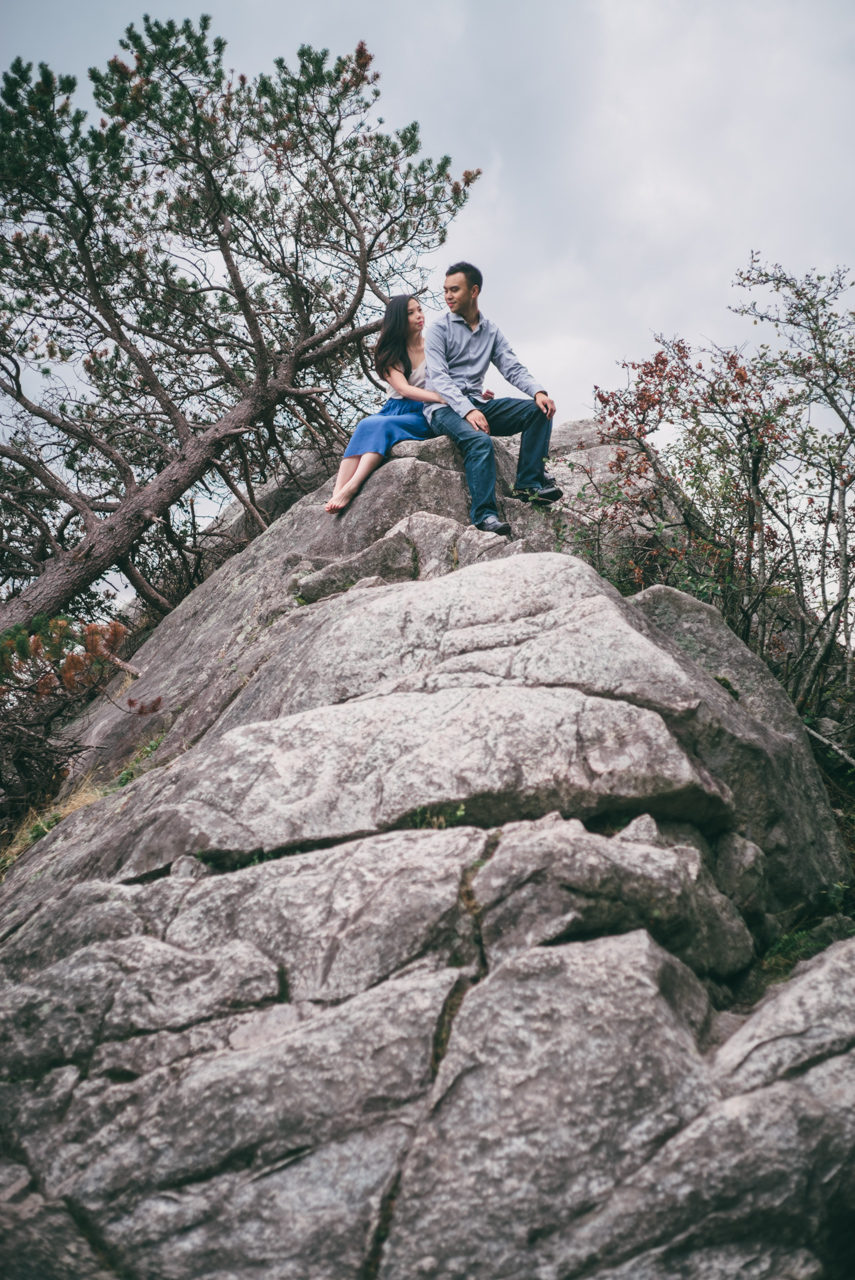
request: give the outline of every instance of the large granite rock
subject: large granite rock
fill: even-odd
[[[791,700],[764,662],[738,639],[715,608],[670,587],[654,586],[634,595],[632,602],[647,618],[668,635],[691,660],[711,675],[756,719],[790,741],[808,811],[812,811],[812,826],[831,844],[839,839],[836,824],[828,803],[826,792],[800,718]]]
[[[20,860],[3,894],[38,899],[54,881],[89,877],[133,879],[159,872],[183,855],[200,855],[221,865],[235,865],[257,855],[329,844],[412,822],[420,812],[464,811],[467,820],[489,827],[558,810],[566,817],[628,816],[640,812],[701,827],[712,843],[731,833],[761,848],[768,871],[768,906],[775,909],[804,900],[847,873],[830,814],[817,823],[818,796],[792,738],[760,722],[588,566],[572,557],[543,552],[478,563],[435,579],[342,594],[290,613],[276,627],[276,651],[237,689],[210,729],[211,700],[194,705],[181,720],[191,740],[208,731],[193,749],[66,821]]]
[[[280,650],[279,634],[301,602],[344,590],[364,578],[398,579],[419,576],[433,552],[444,572],[476,560],[483,547],[507,549],[507,542],[468,527],[468,498],[459,454],[449,440],[441,438],[397,446],[395,458],[385,464],[344,511],[331,516],[323,508],[332,491],[333,479],[295,503],[239,555],[230,558],[164,618],[150,639],[134,654],[134,665],[143,675],[131,684],[121,676],[73,728],[74,738],[90,748],[74,760],[74,777],[93,772],[97,778],[113,777],[141,746],[159,745],[155,763],[162,763],[198,740],[270,656]],[[417,515],[413,535],[394,536]],[[462,556],[457,555],[457,543],[463,539]]]
[[[592,934],[628,932],[641,926],[698,973],[727,977],[742,971],[753,959],[753,945],[748,929],[733,903],[717,890],[697,848],[688,845],[663,847],[645,841],[638,820],[613,840],[587,832],[579,820],[562,821],[556,813],[538,823],[506,824],[493,857],[473,878],[472,891],[480,909],[483,944],[490,961],[496,964],[536,945],[553,944]]]
[[[405,446],[341,518],[322,512],[328,487],[301,500],[177,608],[138,654],[142,680],[94,709],[89,731],[107,772],[158,732],[147,772],[64,821],[19,859],[0,891],[0,1266],[11,1277],[153,1280],[723,1280],[847,1280],[855,1271],[850,1221],[855,1210],[855,938],[837,942],[751,1009],[732,1006],[769,938],[769,913],[800,905],[847,876],[845,858],[798,720],[773,681],[712,613],[671,591],[626,600],[566,549],[561,513],[537,513],[503,498],[522,534],[510,542],[468,529],[460,461],[447,440]],[[511,454],[500,455],[504,489],[513,482]]]
[[[847,1219],[855,1210],[852,1155],[855,1138],[855,1054],[831,1025],[817,1033],[807,1054],[798,1046],[808,1018],[792,1019],[793,994],[777,991],[712,1059],[701,1053],[706,1003],[698,985],[642,933],[528,952],[502,965],[466,999],[434,1088],[429,1110],[404,1167],[380,1275],[391,1277],[629,1277],[846,1276],[855,1256]],[[798,1000],[822,999],[840,981],[828,971],[855,963],[854,943],[842,943],[794,981]],[[742,1092],[734,1093],[734,1064],[769,1035],[787,1042]]]

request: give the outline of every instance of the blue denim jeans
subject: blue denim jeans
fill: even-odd
[[[496,474],[492,436],[502,437],[522,433],[516,480],[516,488],[540,487],[543,483],[545,461],[548,455],[552,424],[533,399],[498,398],[476,405],[486,417],[490,427],[490,435],[478,430],[448,406],[442,406],[433,413],[430,426],[436,435],[446,435],[456,442],[462,453],[471,502],[470,517],[473,524],[478,524],[490,515],[498,515],[495,492]]]

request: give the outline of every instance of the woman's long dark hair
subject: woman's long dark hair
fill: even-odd
[[[408,305],[415,295],[396,295],[391,298],[387,305],[382,327],[375,350],[374,359],[376,371],[381,378],[385,378],[392,365],[401,365],[407,381],[412,373],[412,364],[407,352],[408,320]]]

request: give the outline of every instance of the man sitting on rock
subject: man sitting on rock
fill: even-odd
[[[470,520],[479,530],[506,535],[511,534],[511,526],[499,518],[496,497],[496,471],[492,437],[522,434],[514,498],[549,504],[563,495],[545,474],[544,466],[548,453],[555,404],[521,364],[498,327],[481,315],[478,307],[483,273],[470,263],[458,262],[449,267],[443,289],[448,312],[430,328],[425,343],[428,388],[441,394],[447,404],[425,406],[425,414],[435,435],[447,435],[462,451],[471,502]],[[533,399],[499,398],[486,401],[480,393],[491,361],[509,383]]]

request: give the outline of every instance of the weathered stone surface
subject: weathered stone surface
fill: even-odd
[[[476,957],[471,920],[459,902],[462,873],[482,856],[488,836],[476,828],[394,832],[326,850],[287,858],[203,881],[188,894],[166,934],[167,941],[189,951],[207,951],[239,938],[250,942],[284,970],[292,1000],[337,1001],[361,992],[423,956],[434,955],[441,964],[474,962]]]
[[[716,1057],[716,1070],[725,1093],[745,1093],[806,1070],[832,1056],[847,1054],[855,1048],[855,939],[838,942],[816,957],[799,965],[789,983],[771,988],[751,1017],[719,1050]]]
[[[453,572],[458,565],[456,554],[457,542],[467,527],[453,519],[424,512],[418,512],[398,522],[384,537],[388,539],[400,535],[405,536],[416,552],[418,576],[423,581]],[[491,537],[474,531],[480,537]]]
[[[21,858],[0,891],[0,1266],[15,1278],[120,1275],[130,1280],[411,1280],[847,1280],[854,1274],[855,1154],[855,942],[846,916],[824,919],[815,938],[843,938],[748,1010],[714,1013],[750,989],[752,956],[780,927],[765,913],[797,906],[848,874],[824,795],[806,771],[802,728],[729,631],[675,592],[625,600],[568,552],[567,515],[501,499],[518,535],[511,543],[467,527],[460,455],[443,439],[405,445],[340,519],[322,512],[325,491],[301,501],[190,597],[143,648],[145,675],[131,693],[145,710],[96,709],[91,732],[113,764],[143,736],[166,730],[149,773],[63,822]],[[558,446],[593,453],[589,424],[569,424]],[[507,489],[513,451],[496,449]],[[747,691],[736,701],[715,677]],[[296,605],[302,582],[316,602]]]
[[[710,837],[730,828],[761,847],[768,860],[770,907],[804,899],[847,873],[826,800],[806,785],[795,741],[761,724],[587,566],[570,556],[516,555],[423,583],[406,583],[324,601],[280,624],[277,650],[234,699],[203,742],[164,771],[160,769],[62,824],[21,860],[8,882],[28,880],[41,893],[55,876],[129,879],[150,873],[186,854],[266,851],[358,836],[399,824],[419,807],[465,804],[469,820],[490,825],[560,809],[565,817],[638,810],[705,828]],[[99,835],[106,820],[116,823],[108,849]]]
[[[167,759],[199,739],[278,645],[277,621],[295,608],[293,568],[304,563],[314,570],[369,548],[404,517],[422,510],[468,524],[468,499],[461,474],[410,456],[388,462],[344,511],[332,516],[324,510],[334,481],[297,502],[241,553],[226,562],[159,624],[153,636],[134,654],[134,664],[143,675],[128,689],[119,681],[89,714],[83,742],[92,748],[75,763],[78,773],[95,769],[109,777],[143,744],[166,732],[157,760]]]
[[[506,556],[512,548],[516,555],[523,550],[519,543],[510,544],[507,538],[483,532],[450,519],[419,511],[397,523],[381,539],[366,548],[298,579],[295,590],[301,603],[312,603],[326,596],[346,590],[370,578],[385,584],[417,578],[424,581],[476,563]]]
[[[600,424],[593,418],[554,425],[551,436],[549,469],[564,497],[546,514],[555,536],[568,543],[571,551],[577,529],[591,551],[599,544],[599,550],[605,560],[620,552],[622,536],[603,517],[614,492],[617,477],[615,469],[618,452],[617,444],[602,441]],[[521,527],[534,523],[514,506],[510,507],[505,503],[505,517]],[[654,488],[652,478],[638,476],[631,481],[631,488],[642,492]],[[518,437],[503,442],[515,460],[518,454]],[[637,525],[634,532],[643,534],[643,530]],[[659,497],[664,507],[668,509],[667,501]],[[597,530],[592,543],[591,530]],[[553,549],[538,545],[538,550]],[[626,450],[626,441],[620,446]]]
[[[826,1260],[830,1277],[851,1275],[853,1253],[851,1232],[846,1226],[855,1211],[855,1193],[851,1173],[855,1133],[855,1057],[851,1054],[819,1064],[798,1080],[786,1081],[711,1105],[616,1190],[602,1207],[573,1229],[556,1233],[548,1244],[541,1274],[554,1280],[598,1274],[605,1264],[624,1263],[669,1239],[697,1248],[748,1239],[771,1246],[785,1241],[793,1251],[802,1247]]]
[[[665,1247],[634,1257],[625,1265],[596,1271],[597,1280],[822,1280],[824,1269],[816,1256],[803,1249],[794,1250],[763,1244],[741,1244],[698,1249]]]
[[[768,905],[768,863],[761,849],[755,844],[734,833],[728,833],[717,841],[715,864],[715,876],[718,886],[750,921],[765,913]]]
[[[820,840],[842,852],[842,842],[804,728],[792,702],[764,663],[743,644],[727,626],[719,612],[711,606],[669,587],[653,586],[633,597],[631,601],[691,659],[718,681],[726,681],[738,697],[739,705],[781,737],[789,739],[800,780],[801,803],[792,807],[790,821],[797,825],[808,815],[808,824]],[[848,878],[847,870],[841,878]]]
[[[379,577],[388,582],[404,581],[418,576],[418,555],[412,542],[402,532],[386,535],[364,550],[357,552],[300,579],[296,591],[300,602],[312,603],[326,596],[347,590],[361,580],[371,577]]]
[[[698,1055],[694,1037],[704,1028],[704,999],[688,974],[641,933],[525,953],[499,967],[464,1003],[435,1085],[429,1111],[406,1162],[380,1277],[541,1277],[548,1280],[696,1277],[848,1275],[854,1253],[846,1223],[855,1208],[855,1186],[849,1173],[855,1142],[855,1052],[828,1058],[793,1080],[774,1080],[791,1069],[786,1052],[763,1075],[774,1083],[719,1101],[718,1081],[734,1078],[723,1066],[731,1040],[719,1052],[716,1071]],[[769,1019],[756,1036],[776,1031]],[[752,1035],[750,1018],[736,1035]]]
[[[582,1216],[651,1158],[668,1136],[694,1119],[717,1095],[708,1069],[696,1047],[694,1036],[704,1025],[708,1011],[705,993],[688,970],[640,933],[527,952],[504,963],[468,996],[457,1018],[429,1106],[405,1168],[379,1276],[386,1280],[417,1276],[491,1278],[540,1275],[541,1242]]]
[[[363,990],[423,956],[436,954],[444,963],[466,964],[475,957],[471,922],[459,895],[462,873],[482,856],[489,836],[479,828],[399,831],[243,869],[236,875],[165,879],[141,886],[88,881],[48,899],[0,947],[0,973],[43,989],[41,974],[51,991],[64,991],[68,972],[59,963],[71,955],[79,967],[87,955],[109,966],[102,983],[110,993],[114,985],[111,965],[145,967],[146,957],[171,956],[168,951],[146,949],[149,937],[165,941],[208,962],[225,946],[249,944],[265,957],[292,1000],[337,1000]],[[144,951],[137,958],[134,944],[93,952],[93,944],[145,937]],[[175,978],[186,982],[186,957],[179,954]],[[175,1025],[194,1021],[190,1014]]]
[[[100,1079],[81,1082],[52,1125],[32,1132],[33,1106],[20,1085],[14,1105],[22,1146],[37,1165],[48,1195],[60,1196],[93,1224],[111,1259],[131,1274],[145,1276],[226,1274],[233,1265],[243,1273],[295,1276],[356,1275],[368,1249],[384,1193],[389,1189],[430,1085],[434,1033],[458,971],[446,969],[438,973],[412,972],[275,1035],[267,1021],[263,1040],[159,1068],[126,1084]],[[6,1120],[13,1105],[5,1098]]]
[[[804,741],[804,731],[798,714],[783,688],[766,666],[727,626],[721,614],[714,607],[669,587],[656,585],[630,597],[631,604],[669,635],[690,658],[715,678],[727,680],[737,696],[736,700],[758,719],[768,724],[778,732],[800,742]]]
[[[191,884],[176,878],[172,880],[160,880],[148,886],[131,886],[84,880],[43,901],[40,909],[23,923],[12,913],[7,918],[8,928],[0,944],[0,966],[6,976],[19,980],[34,972],[50,967],[86,945],[145,934],[161,938]]]
[[[411,1139],[417,1110],[411,1107],[387,1122],[328,1143],[317,1150],[296,1155],[268,1171],[227,1174],[143,1198],[128,1213],[117,1212],[108,1219],[106,1231],[114,1252],[140,1277],[150,1280],[181,1276],[201,1280],[230,1280],[235,1277],[269,1280],[329,1280],[333,1277],[361,1278],[377,1222],[397,1169]]]
[[[39,1193],[28,1169],[10,1160],[0,1158],[0,1256],[2,1260],[4,1280],[88,1280],[105,1280],[116,1275],[97,1258],[90,1244],[73,1221],[64,1202],[47,1202]]]
[[[248,942],[232,940],[206,954],[191,955],[148,936],[88,945],[32,978],[29,984],[8,985],[0,990],[0,1079],[41,1074],[57,1065],[85,1062],[99,1040],[119,1039],[169,1028],[177,1029],[218,1015],[277,999],[280,990],[277,967]]]
[[[588,833],[578,820],[506,825],[492,859],[477,874],[470,885],[480,909],[483,943],[492,964],[534,946],[604,933],[619,934],[645,926],[654,938],[700,975],[732,976],[752,962],[754,951],[750,935],[733,904],[717,890],[696,849],[690,847],[658,848],[645,843],[611,839]]]
[[[161,622],[153,636],[133,657],[143,676],[129,689],[120,681],[88,712],[83,741],[92,748],[75,761],[76,774],[95,769],[101,777],[115,773],[139,746],[166,732],[155,759],[161,763],[197,740],[279,645],[277,621],[293,609],[300,580],[329,566],[334,583],[337,562],[373,548],[359,576],[401,580],[401,567],[390,573],[371,566],[391,553],[378,542],[415,514],[421,516],[421,537],[411,538],[423,560],[419,577],[433,576],[507,552],[507,543],[468,527],[468,499],[461,456],[449,439],[442,437],[396,445],[392,460],[379,469],[344,512],[332,516],[324,510],[334,480],[298,500],[294,486],[273,487],[265,500],[274,522],[264,535],[246,526],[244,508],[221,517],[239,546],[250,536],[253,544],[226,563]],[[501,491],[511,491],[516,463],[502,442],[495,442]],[[535,516],[523,504],[511,502],[522,536]],[[554,533],[537,540],[526,539],[525,550],[555,549]],[[440,550],[436,528],[429,532],[430,520],[443,521],[450,535]],[[328,463],[311,457],[307,477]],[[346,571],[338,574],[346,586],[359,580]],[[330,584],[330,574],[322,575],[320,582]],[[221,561],[212,551],[211,565]],[[326,588],[311,599],[331,593]]]
[[[462,456],[449,437],[440,436],[421,441],[416,440],[400,442],[393,447],[391,454],[392,459],[413,458],[461,475],[465,474]]]
[[[418,569],[417,576],[422,581],[441,576],[472,564],[507,556],[511,548],[518,553],[519,542],[510,543],[506,537],[480,531],[473,526],[464,526],[456,521],[420,512],[398,523],[384,536],[389,539],[400,532],[407,537],[415,549]]]
[[[58,840],[42,841],[39,857],[22,861],[15,873],[41,895],[59,879],[87,875],[128,880],[148,875],[187,854],[203,854],[229,865],[253,855],[337,841],[401,825],[422,809],[464,809],[468,821],[487,826],[557,810],[589,817],[608,810],[646,808],[668,816],[696,818],[714,828],[729,825],[732,813],[730,790],[694,763],[654,712],[566,690],[508,687],[391,694],[301,713],[276,722],[242,726],[71,818]],[[106,819],[112,827],[110,845],[105,848],[101,833]]]

